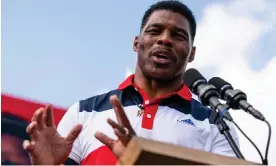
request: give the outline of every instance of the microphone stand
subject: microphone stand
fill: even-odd
[[[241,159],[245,160],[245,159],[235,142],[232,136],[229,131],[231,130],[224,120],[224,117],[220,113],[216,111],[212,111],[211,117],[210,118],[211,122],[212,122],[217,125],[219,132],[225,136],[231,147],[238,158]],[[226,108],[229,109],[229,108],[230,107]],[[225,106],[227,106],[226,104]]]

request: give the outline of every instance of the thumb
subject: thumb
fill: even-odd
[[[66,141],[68,141],[73,143],[80,133],[82,129],[82,125],[80,124],[79,124],[75,126],[71,131],[66,138]]]

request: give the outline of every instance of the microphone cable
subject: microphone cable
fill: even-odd
[[[232,122],[238,129],[246,138],[255,148],[257,151],[261,159],[263,164],[264,164],[264,160],[263,156],[260,151],[258,147],[256,145],[244,132],[238,125],[234,120]]]
[[[238,129],[247,139],[255,148],[257,151],[262,161],[262,164],[267,165],[268,165],[268,154],[271,138],[271,134],[272,132],[270,123],[266,120],[263,121],[267,124],[269,132],[268,130],[268,136],[266,148],[265,153],[265,158],[263,158],[263,156],[260,151],[256,145],[244,132],[237,124],[233,119],[232,121],[233,123]]]
[[[268,131],[269,129],[268,135],[267,144],[265,154],[265,158],[263,162],[263,164],[268,165],[268,153],[270,144],[271,136],[272,131],[270,123],[266,120],[263,121],[268,125]]]

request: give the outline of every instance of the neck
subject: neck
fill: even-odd
[[[150,98],[151,99],[165,95],[172,93],[178,90],[181,86],[183,82],[183,79],[181,75],[172,80],[168,81],[162,81],[150,78],[146,76],[145,75],[140,69],[136,69],[134,79],[134,83],[145,91]]]

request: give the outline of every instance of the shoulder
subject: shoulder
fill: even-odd
[[[60,122],[58,126],[63,126],[67,128],[69,124],[82,123],[86,122],[87,119],[91,119],[97,112],[102,112],[108,110],[110,110],[112,107],[109,101],[110,96],[115,95],[119,96],[120,98],[121,92],[122,91],[115,89],[103,94],[95,95],[85,99],[81,100],[78,101],[71,105],[69,109],[66,112]]]
[[[192,98],[190,102],[190,111],[192,116],[196,119],[200,121],[203,121],[207,119],[210,123],[211,123],[210,119],[209,119],[212,114],[213,111],[209,108],[205,106],[197,100]]]
[[[113,108],[112,107],[109,101],[111,95],[117,95],[119,99],[120,97],[121,99],[121,90],[117,89],[114,90],[112,90],[106,93],[101,94],[97,95],[81,100],[78,102],[79,108],[79,112],[90,112],[94,111],[99,112],[106,110]]]

